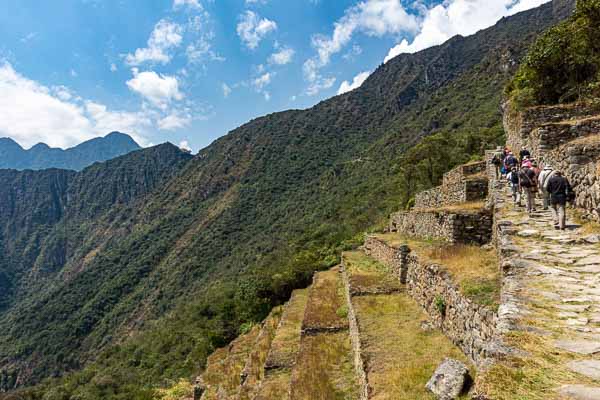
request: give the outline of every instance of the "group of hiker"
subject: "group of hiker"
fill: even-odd
[[[541,197],[544,210],[552,209],[555,229],[565,230],[566,224],[566,203],[574,201],[574,193],[567,178],[558,170],[549,165],[544,165],[543,168],[532,158],[529,150],[522,148],[517,157],[509,148],[505,147],[493,156],[492,163],[496,168],[496,179],[507,179],[511,190],[513,201],[516,206],[521,207],[521,202],[524,197],[526,210],[530,215],[536,211],[535,202],[536,195]]]

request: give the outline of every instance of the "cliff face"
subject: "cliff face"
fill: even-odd
[[[40,143],[27,150],[9,138],[0,138],[0,168],[23,170],[27,169],[38,170],[52,168],[69,169],[78,171],[94,163],[111,159],[141,148],[129,135],[117,132],[113,132],[102,138],[95,138],[68,149],[50,148],[47,144]]]
[[[140,151],[110,162],[89,168],[71,178],[66,194],[68,205],[63,217],[47,231],[44,249],[32,264],[26,262],[27,275],[9,307],[0,313],[0,366],[11,379],[6,388],[29,385],[47,376],[58,375],[97,361],[76,390],[96,396],[93,376],[101,380],[108,374],[113,379],[102,398],[112,398],[115,388],[135,399],[134,392],[146,384],[190,374],[215,346],[236,337],[240,324],[263,318],[271,307],[287,298],[294,287],[306,284],[314,270],[334,264],[343,244],[396,208],[405,191],[400,163],[405,150],[433,132],[457,133],[501,128],[501,116],[499,108],[501,90],[532,39],[561,18],[551,4],[502,20],[496,26],[467,38],[457,37],[440,46],[412,55],[402,55],[379,67],[360,89],[321,103],[310,109],[281,112],[254,120],[213,143],[191,160],[163,158],[133,161]],[[44,285],[32,277],[44,276]],[[66,249],[59,257],[55,249]]]

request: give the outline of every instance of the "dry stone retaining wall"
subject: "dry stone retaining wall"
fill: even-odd
[[[410,212],[399,212],[391,215],[389,231],[394,232],[400,232],[409,236],[439,239],[452,243],[470,243],[485,244],[490,242],[492,234],[492,216],[490,212],[486,210],[470,213],[460,213],[445,211],[424,211],[414,210]]]
[[[497,314],[488,308],[474,303],[462,295],[459,289],[453,282],[449,274],[439,265],[423,263],[416,255],[402,254],[401,248],[395,248],[373,236],[368,236],[365,241],[364,249],[367,254],[390,267],[397,274],[401,271],[406,271],[408,294],[424,308],[433,323],[474,362],[478,365],[484,364],[489,356],[494,342],[497,319]]]
[[[418,193],[415,197],[415,208],[419,209],[434,208],[466,202],[484,199],[487,195],[487,180],[483,177],[472,177],[475,175],[484,173],[486,168],[485,162],[476,162],[459,166],[444,175],[442,186]]]

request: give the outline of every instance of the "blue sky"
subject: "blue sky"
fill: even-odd
[[[168,141],[197,150],[250,119],[273,112],[293,108],[307,108],[324,99],[359,86],[379,64],[399,53],[416,51],[442,42],[456,34],[468,35],[493,24],[501,17],[539,5],[547,0],[422,0],[412,1],[390,0],[59,0],[50,1],[26,0],[14,1],[2,0],[3,11],[0,15],[0,136],[10,136],[26,148],[42,140],[52,146],[67,147],[96,136],[102,136],[115,129],[129,133],[144,146]]]

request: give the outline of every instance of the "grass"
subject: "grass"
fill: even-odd
[[[454,205],[450,205],[442,207],[434,208],[424,208],[414,209],[415,211],[424,212],[439,212],[462,213],[480,213],[484,208],[486,204],[482,201],[475,202],[467,202]]]
[[[207,368],[203,376],[207,389],[202,399],[207,400],[220,398],[221,394],[225,394],[228,396],[235,396],[239,391],[241,383],[241,379],[240,375],[244,368],[249,355],[252,350],[261,329],[259,325],[256,325],[246,334],[240,336],[236,339],[226,348],[219,349],[212,355],[208,359]]]
[[[302,326],[302,330],[343,329],[348,327],[348,320],[338,314],[338,310],[346,304],[343,286],[338,267],[327,271],[317,273],[309,292],[309,296]]]
[[[501,279],[497,256],[495,250],[487,250],[475,245],[456,244],[438,247],[428,246],[417,250],[418,255],[425,261],[443,265],[450,273],[454,281],[458,284],[463,294],[479,304],[497,308],[500,301]]]
[[[174,385],[168,389],[157,389],[155,398],[158,400],[191,400],[193,392],[193,386],[187,379],[182,379]]]
[[[585,384],[594,385],[593,381],[571,371],[565,365],[574,358],[566,352],[561,351],[553,347],[550,342],[553,339],[526,332],[514,332],[507,337],[507,344],[525,351],[527,356],[520,358],[513,358],[495,365],[480,378],[477,390],[496,400],[556,400],[560,398],[556,392],[556,388],[564,384]]]
[[[349,276],[349,281],[351,293],[388,293],[401,290],[402,286],[399,281],[398,277],[394,276],[387,266],[369,257],[361,251],[344,252],[342,256],[344,264]]]
[[[391,400],[395,399],[414,400],[434,399],[435,397],[425,389],[425,385],[439,364],[447,357],[458,359],[468,364],[465,355],[456,347],[439,331],[423,331],[420,325],[425,316],[419,306],[408,296],[401,293],[390,295],[374,295],[353,297],[353,301],[360,327],[363,354],[367,362],[368,379],[372,392],[371,400]],[[471,374],[476,370],[470,367]]]
[[[263,324],[262,329],[257,339],[253,348],[248,357],[244,370],[247,375],[246,379],[240,391],[240,400],[249,400],[254,398],[258,389],[260,383],[264,377],[264,365],[273,339],[282,316],[283,307],[275,307],[272,311]]]
[[[580,226],[580,231],[582,235],[600,234],[600,222],[595,221],[593,220],[585,219],[580,211],[576,209],[570,209],[566,212],[571,212],[573,220]]]
[[[496,252],[492,249],[488,250],[476,245],[457,244],[452,245],[436,240],[421,240],[410,238],[394,233],[375,235],[379,239],[384,241],[389,245],[396,248],[402,245],[408,245],[415,254],[423,261],[442,265],[451,275],[454,281],[460,288],[463,294],[477,303],[494,308],[498,307],[500,298],[501,282],[501,276]]]
[[[308,295],[308,288],[294,291],[290,300],[285,306],[280,324],[273,339],[266,363],[270,368],[281,367],[292,367],[299,349],[300,342],[301,328],[306,306]]]
[[[289,400],[289,393],[291,377],[291,372],[289,368],[285,368],[277,370],[269,371],[265,378],[261,384],[258,395],[253,400],[271,400],[275,399],[282,400]]]
[[[353,361],[351,344],[348,331],[333,333],[323,333],[316,335],[309,335],[303,336],[298,360],[292,375],[291,398],[295,400],[349,400],[358,398],[358,388]]]

